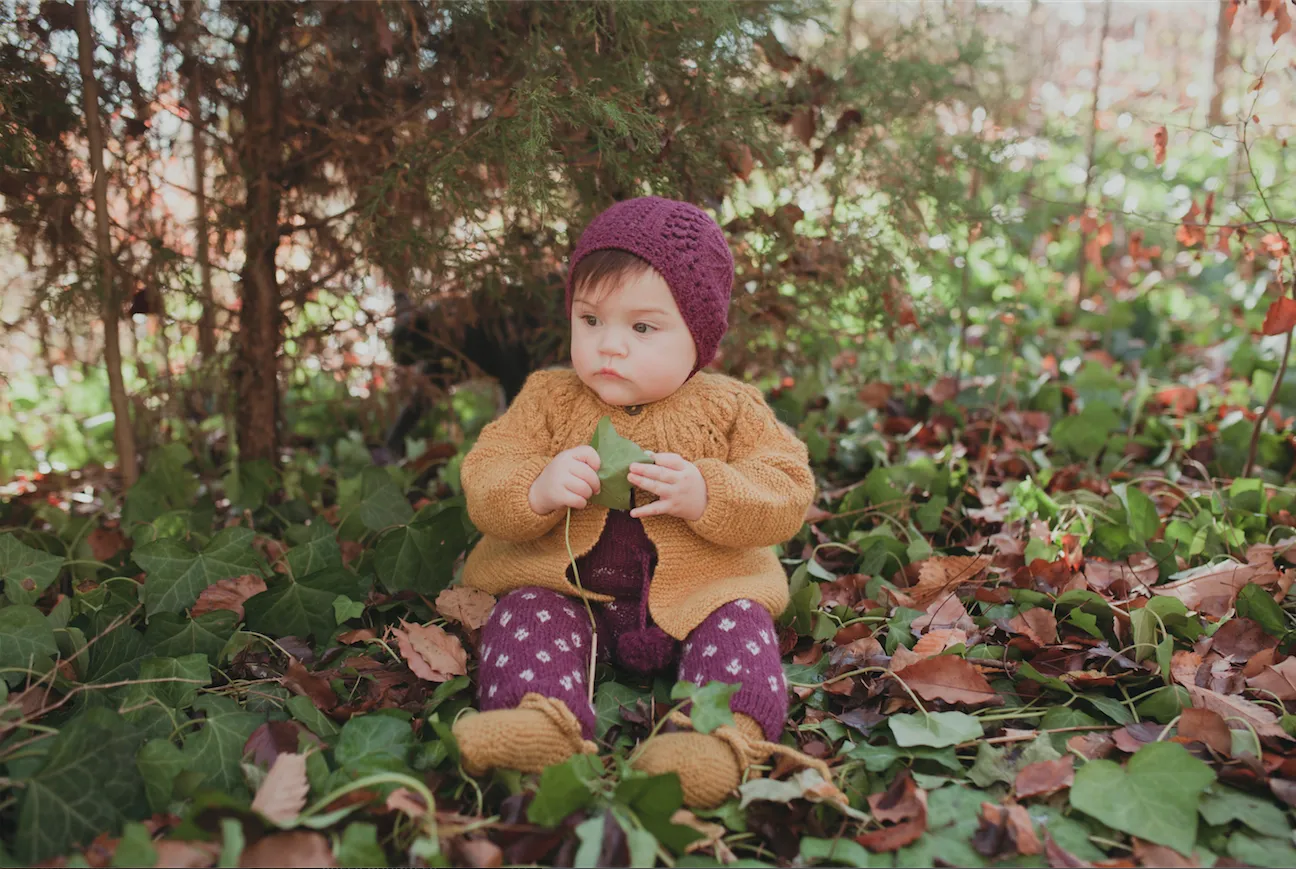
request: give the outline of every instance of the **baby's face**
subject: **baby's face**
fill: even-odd
[[[665,281],[656,271],[650,270],[607,291],[600,299],[593,293],[584,293],[574,298],[572,309],[572,365],[578,375],[605,403],[618,406],[646,404],[663,399],[678,389],[689,377],[697,358],[693,339]]]

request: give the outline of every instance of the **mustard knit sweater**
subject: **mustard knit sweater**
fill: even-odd
[[[625,408],[606,404],[569,369],[534,372],[505,414],[486,426],[461,465],[461,481],[470,518],[484,536],[467,558],[462,582],[498,596],[530,584],[578,597],[582,593],[566,578],[570,562],[564,538],[566,507],[541,516],[529,507],[529,488],[558,452],[589,443],[601,417],[609,415],[618,433],[652,452],[674,452],[697,465],[707,485],[708,501],[703,515],[695,522],[671,516],[643,517],[644,530],[657,549],[658,563],[649,589],[649,611],[656,624],[680,641],[716,608],[743,597],[761,603],[776,617],[788,604],[786,573],[771,547],[796,535],[816,492],[805,446],[776,418],[758,389],[727,376],[699,372],[671,395],[631,415]],[[595,505],[571,512],[570,546],[577,559],[592,550],[603,530],[609,508]],[[646,503],[656,497],[639,489],[635,503]],[[591,601],[612,601],[609,595],[584,592]]]

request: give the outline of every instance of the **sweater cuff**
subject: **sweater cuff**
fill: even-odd
[[[699,459],[695,464],[702,475],[707,488],[707,503],[703,513],[697,520],[686,520],[688,527],[701,537],[719,545],[732,545],[727,541],[734,536],[732,526],[735,519],[730,503],[731,494],[726,463],[718,459]]]
[[[543,515],[535,513],[529,503],[529,490],[551,460],[540,455],[520,462],[509,475],[509,481],[497,495],[498,500],[491,506],[491,522],[480,530],[513,541],[524,541],[539,538],[553,528],[565,516],[565,507]]]

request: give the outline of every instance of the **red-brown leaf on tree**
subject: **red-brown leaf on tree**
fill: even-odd
[[[308,697],[317,708],[327,711],[337,706],[338,698],[327,680],[306,670],[301,662],[293,658],[282,679],[284,686],[295,693]]]
[[[1004,702],[1002,697],[995,692],[984,677],[967,660],[951,655],[943,655],[917,661],[896,672],[908,687],[924,700],[942,700],[948,703],[971,705],[999,705]]]
[[[858,836],[855,841],[873,852],[890,852],[911,843],[925,832],[927,824],[927,805],[926,792],[918,788],[909,770],[904,770],[885,792],[869,796],[868,801],[874,818],[883,823],[892,822],[895,826],[884,827]]]
[[[1017,774],[1014,786],[1017,797],[1022,798],[1047,795],[1070,786],[1074,779],[1074,756],[1066,756],[1055,760],[1042,761],[1026,765]]]
[[[1231,734],[1226,722],[1218,713],[1208,709],[1194,708],[1183,709],[1178,724],[1178,735],[1187,739],[1200,741],[1219,754],[1225,757],[1231,756]]]
[[[1275,23],[1275,27],[1271,37],[1272,42],[1276,43],[1281,37],[1291,31],[1293,27],[1292,19],[1285,0],[1271,0],[1268,4],[1272,10]],[[1262,11],[1266,4],[1262,1],[1261,5]]]
[[[487,621],[497,601],[493,596],[479,589],[463,586],[456,586],[442,590],[437,597],[435,603],[437,611],[446,618],[459,623],[472,630],[480,629]]]
[[[445,682],[457,675],[467,675],[467,655],[458,639],[434,624],[418,625],[401,620],[401,628],[389,628],[396,638],[401,656],[415,675],[428,681]]]
[[[1271,336],[1285,334],[1296,326],[1296,299],[1283,295],[1274,300],[1267,310],[1261,332],[1267,336]]]
[[[249,598],[267,590],[266,582],[259,576],[249,574],[220,580],[204,589],[191,609],[190,615],[195,618],[205,613],[217,610],[229,610],[235,612],[239,619],[243,619],[244,611],[243,604]]]
[[[814,106],[807,105],[800,107],[793,112],[790,123],[792,131],[801,142],[808,146],[815,135],[816,129],[816,110]]]
[[[243,869],[255,867],[284,867],[288,869],[315,867],[337,867],[330,841],[321,833],[304,831],[292,831],[272,834],[261,838],[244,849],[238,865]]]
[[[1154,133],[1154,149],[1155,163],[1159,166],[1163,164],[1166,157],[1166,152],[1168,141],[1168,134],[1165,126],[1160,126]]]
[[[1287,240],[1283,235],[1276,233],[1268,233],[1262,237],[1261,243],[1266,253],[1272,257],[1279,258],[1289,255],[1291,251],[1290,246]]]
[[[1042,607],[1035,607],[1018,614],[1008,621],[1009,628],[1027,637],[1037,645],[1042,647],[1057,642],[1058,636],[1056,618],[1050,610]]]
[[[1242,0],[1229,0],[1223,12],[1227,27],[1231,29],[1233,25],[1239,7],[1240,7]]]
[[[731,141],[727,141],[721,144],[721,153],[732,172],[744,181],[748,180],[754,168],[754,161],[752,151],[748,145]]]

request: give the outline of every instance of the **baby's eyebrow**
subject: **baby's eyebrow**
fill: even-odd
[[[658,308],[641,308],[632,310],[628,313],[635,314],[656,314],[663,315],[667,312]]]

